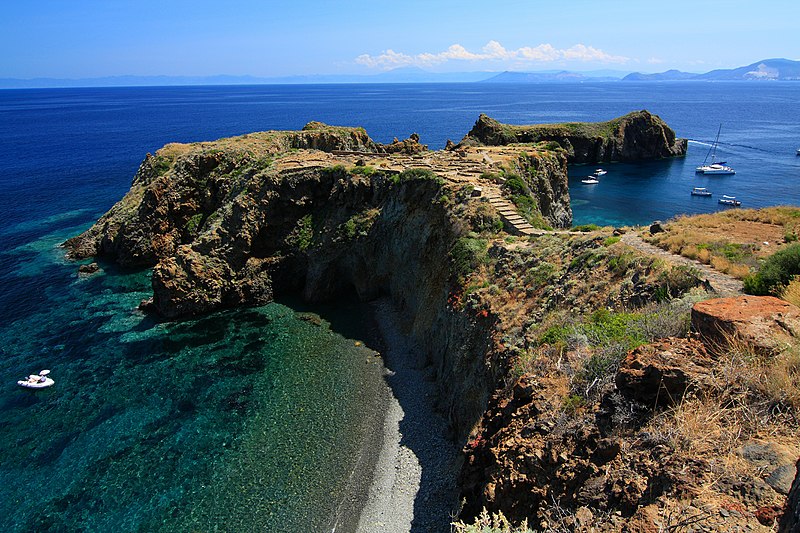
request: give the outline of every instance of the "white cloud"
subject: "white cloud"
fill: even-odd
[[[460,44],[453,44],[443,51],[435,53],[426,52],[414,55],[410,55],[388,49],[378,55],[362,54],[355,59],[356,63],[372,68],[380,68],[387,69],[405,66],[427,67],[451,61],[514,61],[524,63],[547,63],[561,60],[583,62],[617,63],[622,64],[631,60],[627,57],[613,55],[596,48],[582,44],[577,44],[565,49],[558,49],[549,44],[544,43],[534,47],[522,47],[515,50],[508,50],[499,42],[491,40],[478,52],[470,51]]]

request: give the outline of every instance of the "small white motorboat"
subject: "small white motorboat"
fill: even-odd
[[[599,176],[601,176],[607,174],[607,171],[601,168],[599,168],[594,171],[594,175]]]
[[[581,180],[581,183],[586,184],[595,184],[599,183],[599,181],[596,176],[592,175],[588,176],[587,177],[587,178]]]
[[[691,194],[692,195],[696,196],[711,197],[712,193],[705,188],[701,187],[696,187],[692,189]]]
[[[17,381],[17,384],[22,387],[36,389],[46,388],[54,385],[54,380],[48,376],[51,370],[43,370],[37,375],[30,375],[25,379]]]
[[[741,206],[741,201],[739,201],[733,196],[723,195],[718,201],[720,204],[732,206],[737,206],[735,207]]]

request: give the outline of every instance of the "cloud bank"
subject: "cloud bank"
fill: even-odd
[[[478,52],[473,52],[458,44],[453,44],[445,50],[437,53],[428,52],[412,55],[388,49],[378,55],[362,54],[355,59],[356,63],[372,68],[387,69],[406,66],[427,67],[438,65],[451,61],[477,62],[482,61],[499,61],[523,63],[550,63],[558,61],[591,62],[622,64],[631,60],[627,57],[612,55],[599,49],[581,44],[577,44],[565,49],[558,49],[549,44],[541,44],[535,47],[522,47],[515,50],[506,49],[498,42],[492,39]]]

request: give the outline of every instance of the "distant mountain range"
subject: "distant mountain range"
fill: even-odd
[[[794,61],[786,59],[767,59],[749,65],[733,69],[720,69],[701,74],[696,74],[672,70],[661,73],[651,74],[632,73],[624,77],[622,81],[660,81],[683,80],[729,81],[771,80],[784,81],[795,81],[800,80],[800,61]]]
[[[76,79],[42,78],[26,79],[0,78],[0,88],[45,88],[148,86],[223,85],[295,84],[394,83],[430,83],[469,82],[501,83],[586,82],[643,81],[681,81],[686,80],[709,81],[744,81],[761,80],[800,81],[800,62],[786,59],[767,59],[749,65],[733,69],[714,70],[703,74],[670,70],[660,73],[648,74],[609,70],[583,72],[550,70],[533,72],[470,72],[436,73],[413,67],[400,68],[373,75],[316,75],[272,77],[239,76],[227,75],[205,76],[118,76]]]

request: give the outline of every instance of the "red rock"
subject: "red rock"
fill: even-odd
[[[616,386],[623,394],[640,402],[650,405],[670,405],[680,401],[688,390],[702,388],[708,381],[710,368],[713,362],[707,353],[703,344],[692,339],[669,338],[631,350],[621,364],[616,376]]]
[[[692,328],[699,333],[703,341],[709,349],[715,350],[729,346],[732,339],[737,339],[746,343],[761,351],[774,352],[789,343],[797,342],[800,337],[800,309],[790,303],[771,296],[741,296],[739,297],[712,299],[696,303],[691,312]]]

